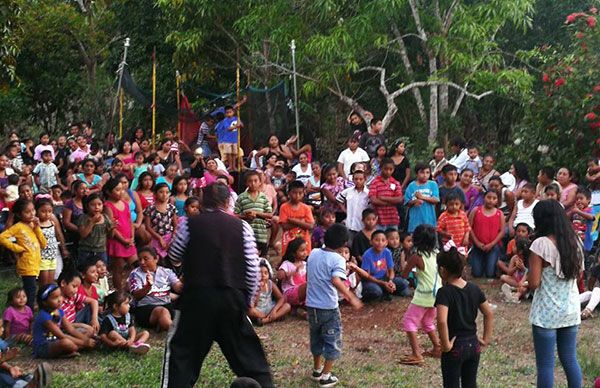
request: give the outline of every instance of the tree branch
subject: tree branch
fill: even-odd
[[[415,88],[434,86],[446,85],[453,88],[464,92],[466,96],[479,100],[493,93],[492,91],[487,91],[481,94],[475,94],[470,92],[463,87],[453,82],[443,81],[418,81],[405,86],[391,93],[390,97],[396,98],[401,95]]]
[[[459,4],[459,0],[454,0],[453,2],[448,9],[445,14],[443,22],[444,34],[447,34],[451,24],[453,16],[456,10],[456,8]]]
[[[422,41],[425,42],[427,41],[427,36],[421,22],[418,7],[415,1],[416,0],[408,0],[413,16],[417,30],[419,36]]]

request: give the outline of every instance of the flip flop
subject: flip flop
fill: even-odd
[[[423,353],[423,356],[426,357],[437,358],[437,359],[441,358],[441,351],[428,350]]]
[[[408,365],[419,365],[424,363],[425,361],[423,357],[419,357],[411,354],[412,355],[406,355],[402,357],[401,356],[400,362],[401,364]]]

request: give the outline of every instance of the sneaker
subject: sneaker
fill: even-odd
[[[135,354],[139,355],[143,355],[147,353],[150,349],[150,345],[144,343],[137,342],[135,343],[129,347],[129,351]]]
[[[317,371],[313,370],[311,377],[311,379],[315,381],[319,381],[322,375],[322,371]]]
[[[332,374],[331,373],[328,379],[320,379],[319,382],[319,386],[322,387],[332,387],[336,385],[339,381],[337,377]]]
[[[513,293],[512,295],[513,290],[511,286],[505,283],[501,286],[501,289],[502,293],[507,301],[509,301],[513,299]]]

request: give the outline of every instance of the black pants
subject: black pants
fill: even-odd
[[[37,280],[36,276],[21,276],[22,281],[24,290],[27,297],[27,305],[34,311],[34,305],[36,301],[37,287]]]
[[[182,388],[195,386],[204,360],[214,342],[218,343],[233,372],[239,377],[252,377],[263,387],[273,387],[270,369],[262,345],[247,316],[247,308],[242,291],[226,288],[201,288],[185,291],[181,301],[181,310],[175,312],[175,319],[167,337],[162,374],[162,387]]]
[[[476,336],[468,337],[457,337],[451,351],[442,354],[441,363],[443,379],[443,388],[473,388],[477,387],[477,374],[480,357],[480,345]]]

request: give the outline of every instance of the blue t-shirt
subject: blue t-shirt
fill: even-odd
[[[333,309],[338,308],[338,292],[332,282],[333,277],[338,277],[344,281],[346,278],[346,263],[342,256],[335,252],[317,248],[312,251],[307,260],[307,284],[306,307],[322,309]]]
[[[0,353],[5,352],[9,347],[7,342],[1,339],[0,340]]]
[[[370,275],[379,280],[386,278],[388,269],[393,269],[394,264],[393,263],[392,253],[389,249],[385,248],[382,252],[378,253],[373,248],[369,248],[362,256],[362,263],[361,268],[368,272]]]
[[[230,118],[226,117],[216,125],[216,131],[218,139],[218,143],[230,143],[237,144],[238,138],[238,131],[237,129],[230,131],[229,129],[235,121],[238,124],[238,120],[237,116],[234,116]]]
[[[435,226],[437,225],[437,220],[435,210],[435,205],[424,201],[421,206],[414,206],[409,209],[409,221],[407,231],[411,234],[416,227],[422,224],[429,224]],[[416,181],[411,182],[408,186],[405,192],[405,204],[415,199],[416,192],[420,192],[422,196],[440,198],[438,185],[434,181],[430,180],[424,184],[420,184]]]
[[[54,315],[47,311],[43,309],[41,309],[34,319],[32,331],[33,335],[33,345],[34,349],[48,342],[56,339],[53,333],[51,333],[44,325],[45,321],[53,320],[60,328],[62,320],[64,316],[64,312],[62,309],[58,309],[58,315],[54,314]]]
[[[172,183],[169,183],[164,176],[160,176],[156,179],[156,183],[154,184],[165,183],[166,183],[170,191],[171,189],[172,191]]]

